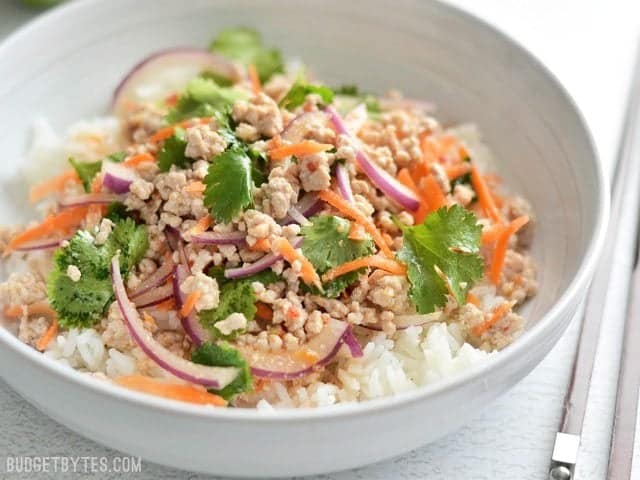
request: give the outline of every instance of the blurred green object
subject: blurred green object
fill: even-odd
[[[22,0],[22,3],[30,7],[41,8],[47,8],[62,2],[64,0]]]

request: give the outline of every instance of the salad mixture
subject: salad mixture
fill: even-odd
[[[44,219],[26,226],[2,228],[0,243],[10,275],[0,290],[5,325],[24,342],[71,367],[131,389],[183,401],[216,406],[305,407],[364,400],[417,388],[468,368],[510,343],[524,327],[517,308],[536,292],[535,265],[528,253],[535,223],[527,200],[509,193],[491,170],[490,154],[472,124],[446,128],[433,117],[431,105],[392,92],[379,98],[354,86],[322,85],[299,63],[284,64],[279,50],[265,47],[257,33],[244,27],[223,30],[207,50],[184,48],[160,51],[134,67],[115,91],[111,116],[79,124],[59,138],[40,120],[28,168],[32,176],[64,161],[65,167],[32,185],[29,199],[41,209]]]

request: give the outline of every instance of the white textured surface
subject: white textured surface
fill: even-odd
[[[591,127],[603,160],[612,173],[637,36],[640,31],[640,4],[626,0],[535,0],[450,0],[490,21],[519,40],[546,63],[565,85],[577,101]],[[435,443],[395,460],[358,470],[321,477],[336,480],[415,478],[420,479],[546,479],[546,470],[576,341],[577,325],[575,320],[566,335],[539,367],[515,388],[486,409],[469,399],[469,408],[477,408],[479,413],[474,421],[459,431]],[[592,389],[578,477],[582,480],[604,480],[613,407],[621,328],[615,314],[625,294],[625,288],[612,288],[609,315],[605,320]],[[0,455],[49,455],[100,456],[114,453],[71,432],[47,418],[21,399],[0,380]],[[31,15],[6,0],[0,3],[0,37]],[[186,474],[145,463],[142,475],[130,474],[128,478],[150,479],[187,478]],[[34,478],[65,478],[60,475],[40,474]],[[106,474],[98,478],[120,478]],[[191,479],[205,478],[192,474]]]

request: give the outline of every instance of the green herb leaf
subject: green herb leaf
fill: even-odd
[[[220,390],[211,389],[210,391],[221,396],[227,400],[236,394],[252,390],[252,378],[248,364],[238,351],[226,342],[215,344],[206,342],[192,352],[191,360],[195,363],[209,366],[228,367],[238,367],[240,370],[236,379],[224,388]]]
[[[464,304],[467,293],[483,274],[483,260],[479,253],[482,227],[478,224],[476,216],[458,205],[448,208],[444,207],[429,215],[421,225],[405,228],[403,238],[404,242],[403,247],[398,253],[398,258],[408,266],[408,278],[411,284],[410,296],[419,313],[431,313],[446,303],[446,294],[451,293],[459,304]]]
[[[93,236],[88,231],[79,231],[70,241],[68,246],[59,249],[54,253],[53,266],[48,278],[48,297],[51,305],[56,312],[61,325],[65,327],[89,327],[100,321],[113,298],[113,292],[109,269],[112,257],[119,251],[121,256],[121,272],[126,276],[135,264],[139,262],[148,248],[148,239],[146,229],[136,225],[130,218],[117,223],[104,245],[95,245]],[[81,278],[76,283],[67,276],[67,268],[72,265],[81,271]]]
[[[105,158],[108,160],[115,163],[120,163],[124,161],[127,156],[126,152],[122,151],[120,152],[116,152],[109,155]]]
[[[288,110],[292,110],[304,104],[308,95],[313,94],[319,95],[322,99],[325,105],[330,105],[333,101],[334,93],[329,87],[320,85],[312,85],[308,84],[303,81],[297,80],[286,95],[280,102],[280,107],[284,108]]]
[[[92,181],[96,174],[101,171],[102,165],[102,161],[90,162],[80,162],[76,160],[72,157],[69,157],[69,162],[75,170],[83,185],[85,192],[91,192],[91,185]]]
[[[192,161],[185,155],[185,151],[187,144],[186,135],[184,129],[180,128],[176,128],[172,136],[166,139],[157,157],[158,163],[160,170],[164,172],[169,171],[172,165],[176,165],[182,169]]]
[[[318,273],[322,274],[328,270],[342,264],[370,254],[373,250],[373,243],[371,239],[360,241],[355,241],[348,238],[351,225],[349,221],[339,217],[328,215],[320,215],[310,218],[310,224],[302,227],[301,232],[303,239],[301,247],[304,255],[311,262]],[[346,288],[357,280],[361,272],[351,272],[323,285],[324,290],[323,295],[332,298],[338,297]],[[316,289],[311,289],[317,294]]]
[[[242,147],[236,145],[230,147],[224,152],[216,157],[208,168],[208,172],[204,180],[205,187],[204,198],[204,205],[211,209],[212,215],[218,222],[229,223],[238,214],[252,204],[252,189],[253,185],[252,174],[252,161]]]
[[[343,104],[343,109],[348,111],[352,109],[357,105],[361,103],[364,103],[367,109],[370,114],[378,114],[382,112],[381,106],[378,101],[373,95],[366,93],[361,93],[356,85],[350,84],[352,85],[344,85],[334,89],[335,96],[340,96]]]
[[[115,223],[125,219],[130,218],[130,213],[127,209],[126,205],[121,202],[113,202],[108,205],[107,210],[104,216],[110,220]]]
[[[179,97],[177,103],[169,112],[166,117],[167,122],[171,124],[179,122],[186,119],[200,117],[209,117],[213,116],[218,112],[232,105],[235,101],[244,97],[242,93],[236,89],[219,86],[215,81],[210,78],[197,77],[190,81],[185,90]]]
[[[217,38],[210,44],[210,50],[221,54],[230,59],[235,60],[245,65],[252,64],[255,66],[261,81],[265,83],[273,74],[283,72],[284,68],[281,53],[276,49],[270,49],[263,46],[260,35],[254,29],[240,27],[226,29],[220,32]]]

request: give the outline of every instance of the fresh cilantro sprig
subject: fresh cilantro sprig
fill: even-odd
[[[169,171],[172,165],[175,165],[182,168],[189,164],[191,161],[185,154],[187,143],[186,134],[184,129],[176,127],[171,137],[167,138],[164,142],[157,156],[157,160],[160,170],[164,172]]]
[[[222,342],[218,344],[207,342],[194,350],[190,359],[195,363],[211,366],[226,367],[238,367],[240,371],[234,381],[222,389],[218,390],[212,389],[210,391],[221,396],[226,399],[228,399],[235,395],[252,389],[252,378],[248,364],[238,351],[226,342]]]
[[[244,98],[244,95],[239,90],[229,87],[223,87],[218,85],[213,79],[200,76],[193,79],[189,82],[185,90],[179,95],[177,103],[168,113],[165,120],[170,124],[176,123],[186,119],[200,117],[210,117],[230,106],[237,100]]]
[[[256,305],[257,299],[252,288],[252,283],[258,281],[266,285],[276,282],[280,279],[275,273],[270,270],[259,273],[243,279],[235,280],[226,279],[220,269],[213,267],[207,273],[218,281],[220,288],[220,298],[218,307],[214,309],[200,311],[199,317],[201,324],[210,331],[215,338],[233,339],[239,332],[233,332],[228,336],[223,335],[214,325],[218,322],[224,320],[230,315],[234,313],[242,313],[248,321],[254,320],[257,310]]]
[[[318,273],[322,274],[330,269],[342,264],[370,254],[373,250],[373,243],[371,239],[359,241],[348,239],[352,224],[347,220],[336,216],[326,215],[321,215],[310,218],[310,224],[302,227],[301,232],[303,239],[301,247],[304,255],[311,262]],[[362,271],[354,271],[323,284],[323,295],[332,298],[338,297],[346,288],[357,280]]]
[[[357,104],[364,103],[369,114],[378,114],[382,112],[382,109],[377,99],[373,95],[366,93],[362,93],[356,85],[344,85],[334,89],[334,94],[342,99],[342,103],[346,104],[343,109],[348,110],[354,108]]]
[[[119,251],[121,270],[125,277],[135,265],[142,259],[148,247],[148,238],[146,228],[135,224],[132,219],[126,219],[116,223],[111,233],[104,245],[96,245],[94,237],[88,231],[79,231],[69,242],[68,246],[59,249],[54,253],[53,267],[47,279],[48,297],[52,308],[56,311],[60,324],[65,327],[89,327],[101,320],[108,306],[113,300],[113,290],[109,270],[110,260]],[[72,265],[81,271],[81,278],[75,283],[67,274],[67,268]]]
[[[252,64],[255,66],[261,81],[265,83],[274,73],[280,73],[284,71],[284,65],[281,54],[279,50],[263,46],[259,33],[252,29],[243,27],[223,29],[217,37],[210,45],[210,50],[221,54],[228,58],[239,62],[245,65]]]
[[[72,157],[69,157],[69,162],[76,172],[81,181],[86,192],[90,192],[93,179],[102,169],[103,161],[87,162],[82,162],[78,161]],[[106,157],[106,160],[116,163],[122,162],[126,156],[126,152],[117,152],[111,154]]]
[[[284,108],[288,110],[292,110],[304,104],[307,96],[311,94],[316,94],[320,96],[324,104],[329,106],[333,101],[334,93],[329,87],[321,85],[311,85],[301,80],[297,80],[285,96],[279,103],[280,107]]]
[[[459,304],[465,303],[466,294],[483,275],[483,259],[479,254],[482,227],[478,224],[475,215],[457,204],[449,208],[444,207],[429,215],[422,224],[404,228],[403,235],[403,247],[398,253],[398,259],[407,265],[407,275],[411,284],[410,297],[419,313],[431,313],[446,303],[448,294],[453,295]]]

